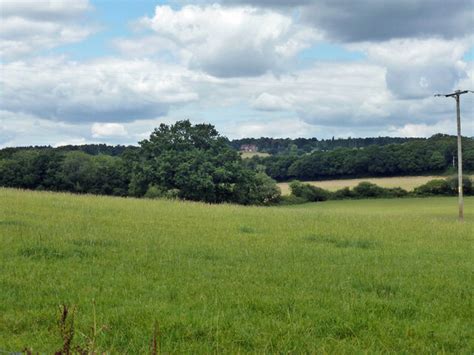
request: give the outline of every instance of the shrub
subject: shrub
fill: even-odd
[[[473,186],[471,179],[467,176],[464,175],[462,178],[463,191],[465,195],[470,195],[474,193]],[[452,176],[446,179],[446,180],[449,186],[453,193],[454,194],[456,194],[458,190],[458,177],[456,176]]]
[[[363,181],[364,182],[360,182],[357,186],[353,188],[353,192],[356,198],[366,198],[383,197],[387,196],[387,194],[384,188],[380,187],[375,184],[369,182]]]
[[[308,202],[306,199],[292,195],[284,195],[286,196],[281,196],[279,200],[279,205],[284,205],[282,206],[289,205],[294,205],[306,203]]]
[[[266,173],[262,172],[257,172],[255,175],[255,181],[258,188],[256,189],[255,194],[256,204],[270,204],[277,203],[281,197],[281,190],[276,183],[276,181],[269,177]]]
[[[450,186],[447,180],[439,179],[431,180],[425,184],[418,187],[414,189],[414,194],[417,195],[427,196],[432,195],[454,195],[453,190]]]
[[[332,199],[338,200],[345,199],[350,199],[355,197],[355,193],[348,187],[344,187],[344,188],[338,190],[333,193],[332,194]]]
[[[291,191],[292,195],[302,198],[307,201],[313,202],[322,201],[327,201],[330,197],[330,192],[321,188],[308,184],[301,183],[300,181],[294,181],[289,184]]]
[[[397,187],[393,188],[384,188],[385,193],[386,197],[391,197],[396,198],[405,197],[409,195],[409,192],[400,187]]]
[[[156,198],[160,198],[164,196],[164,191],[155,185],[150,185],[147,190],[144,196],[146,198],[154,199]]]

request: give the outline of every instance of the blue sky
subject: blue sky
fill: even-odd
[[[429,136],[435,133],[455,133],[453,100],[434,98],[433,94],[458,89],[473,89],[474,29],[474,0],[460,0],[456,8],[440,1],[409,0],[376,2],[361,0],[357,3],[325,0],[288,2],[277,0],[166,1],[38,0],[3,0],[1,4],[0,55],[2,74],[0,78],[0,146],[77,144],[96,142],[134,144],[148,135],[157,125],[183,119],[214,124],[221,133],[231,138],[268,136],[279,137],[303,137]],[[473,136],[474,95],[464,95],[462,109],[464,134]]]

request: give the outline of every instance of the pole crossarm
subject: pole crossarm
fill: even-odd
[[[471,92],[471,93],[474,92],[474,91],[469,90],[465,90],[461,91],[462,90],[458,90],[454,92],[449,94],[436,94],[433,96],[438,97],[454,97]]]

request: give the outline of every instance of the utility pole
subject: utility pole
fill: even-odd
[[[466,90],[462,91],[458,90],[454,92],[449,94],[436,94],[435,96],[439,97],[441,96],[454,98],[456,101],[457,123],[457,144],[458,166],[458,193],[459,215],[459,221],[463,222],[464,218],[463,188],[462,165],[462,142],[461,129],[460,106],[460,96],[467,93],[472,91]]]

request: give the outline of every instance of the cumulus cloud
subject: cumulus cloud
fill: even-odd
[[[431,132],[446,126],[436,124],[454,116],[454,100],[444,100],[436,98],[431,94],[425,98],[399,98],[389,89],[385,78],[387,69],[380,64],[368,63],[320,63],[309,69],[296,71],[291,75],[282,75],[278,77],[267,76],[259,78],[258,82],[248,82],[244,79],[239,79],[240,83],[233,91],[229,88],[219,91],[227,96],[232,97],[247,98],[255,110],[260,110],[265,117],[272,115],[277,123],[279,114],[294,115],[293,119],[314,127],[319,135],[328,136],[329,132],[336,136],[370,134],[390,134],[400,129],[400,133],[414,132],[413,127],[429,127],[424,130],[420,129],[416,132]],[[464,119],[465,133],[472,135],[472,119],[474,111],[473,99],[465,97],[463,101],[462,112]],[[260,128],[259,120],[256,118],[256,125]],[[466,70],[471,74],[472,70]],[[407,130],[401,130],[404,126]]]
[[[318,37],[317,33],[310,28],[296,24],[291,17],[277,12],[247,7],[225,7],[216,4],[204,6],[187,5],[176,11],[168,6],[157,6],[153,18],[144,18],[140,21],[142,26],[153,30],[158,37],[170,40],[179,47],[181,58],[188,63],[190,68],[202,70],[217,77],[236,77],[261,75],[268,71],[278,68],[283,62],[297,53]],[[146,36],[144,45],[151,40]]]
[[[460,37],[472,33],[472,20],[474,16],[474,0],[457,0],[454,4],[448,1],[440,0],[397,0],[389,1],[367,0],[355,1],[333,0],[320,0],[315,2],[304,11],[303,18],[307,22],[324,29],[328,37],[346,42],[365,41],[383,41],[396,38],[430,37],[435,36],[446,38]]]
[[[471,38],[455,40],[432,39],[412,39],[394,40],[378,43],[367,42],[351,46],[355,49],[365,51],[369,60],[387,68],[386,76],[387,86],[399,99],[418,99],[428,97],[438,92],[447,92],[454,89],[458,82],[466,77],[466,63],[461,59],[473,43]]]
[[[226,4],[245,4],[255,6],[279,9],[286,9],[290,7],[298,8],[303,21],[325,32],[326,36],[331,39],[346,42],[375,41],[384,41],[397,38],[434,37],[452,38],[461,37],[472,33],[472,23],[474,16],[474,0],[457,0],[453,3],[445,0],[360,0],[356,1],[340,0],[297,0],[293,1],[277,0],[222,0]]]
[[[310,124],[321,125],[344,125],[379,124],[380,120],[389,115],[389,109],[386,104],[390,99],[390,93],[386,90],[385,81],[385,71],[382,67],[375,65],[355,63],[321,63],[311,68],[295,72],[291,75],[285,75],[278,78],[270,79],[255,88],[254,91],[262,91],[253,102],[253,108],[266,111],[275,110],[289,110],[294,112],[304,121]],[[366,79],[370,77],[370,83]]]
[[[76,0],[72,2],[64,0],[49,0],[47,1],[12,1],[2,2],[1,7],[2,20],[0,24],[0,57],[4,60],[11,60],[40,50],[49,49],[61,45],[81,41],[95,30],[80,23],[81,18],[92,8],[87,0]]]
[[[310,131],[315,131],[314,127],[300,120],[294,119],[276,119],[270,121],[266,120],[260,121],[252,121],[242,122],[234,129],[234,133],[238,138],[251,137],[265,137],[269,136],[278,137],[286,137],[290,136],[295,138],[307,136]]]
[[[85,141],[88,134],[88,128],[79,125],[42,119],[34,115],[20,112],[13,112],[0,109],[0,147],[13,146],[48,145],[56,145],[60,142],[73,141]]]
[[[35,0],[20,0],[16,1],[2,1],[1,5],[2,15],[6,17],[17,16],[23,17],[31,19],[48,21],[55,20],[59,20],[63,21],[67,19],[76,18],[92,8],[88,0],[76,0],[72,1],[64,0],[43,0],[39,1]]]
[[[197,99],[198,95],[190,86],[188,82],[191,74],[181,67],[156,63],[146,60],[102,59],[82,64],[60,60],[39,60],[27,63],[23,62],[15,62],[4,65],[2,69],[3,74],[0,78],[2,89],[2,99],[0,108],[8,111],[25,113],[57,121],[76,122],[125,122],[165,115],[171,105],[189,102]]]
[[[270,94],[263,91],[253,102],[252,107],[258,110],[268,111],[272,111],[287,110],[291,108],[290,102],[284,97],[279,96]]]
[[[94,123],[91,128],[92,137],[96,138],[111,137],[122,137],[127,135],[127,132],[123,124],[115,123]]]
[[[406,124],[400,127],[389,127],[387,131],[389,135],[393,136],[416,137],[429,137],[440,132],[453,135],[457,134],[455,121],[454,117],[450,120],[448,119],[439,121],[431,124],[427,124],[423,123],[419,124],[414,124],[412,123]],[[473,122],[468,120],[464,122],[463,135],[466,135],[466,132],[473,132]]]
[[[156,6],[154,15],[134,21],[144,32],[112,40],[123,56],[75,62],[59,58],[34,58],[41,50],[84,39],[92,31],[81,21],[92,7],[87,0],[46,2],[20,1],[2,3],[2,19],[0,29],[2,60],[0,115],[0,145],[104,141],[133,143],[145,137],[160,122],[170,123],[182,118],[213,123],[229,137],[256,136],[301,136],[424,135],[440,132],[453,132],[454,103],[449,99],[433,98],[432,94],[460,88],[472,89],[474,78],[473,64],[462,59],[474,43],[466,16],[472,16],[474,1],[459,0],[455,6],[437,1],[388,1],[362,0],[358,1],[326,0],[223,0],[217,6],[204,0],[193,6],[183,1],[183,7]],[[365,54],[361,60],[343,62],[298,62],[298,52],[320,41]],[[473,135],[474,94],[471,99],[464,95],[462,107],[464,133]]]

